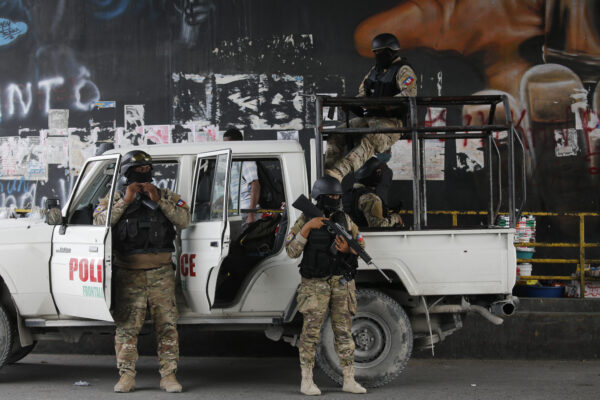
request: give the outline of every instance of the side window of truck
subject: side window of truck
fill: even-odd
[[[225,185],[227,168],[227,164],[223,162],[217,162],[217,157],[212,158],[206,158],[201,160],[197,170],[198,173],[196,191],[194,198],[194,204],[192,218],[192,222],[199,222],[223,219],[224,205],[223,196],[225,192]]]
[[[81,178],[68,211],[67,220],[69,224],[80,225],[93,225],[93,210],[103,197],[109,193],[111,184],[115,171],[115,160],[99,160],[88,163],[85,168],[81,173]]]

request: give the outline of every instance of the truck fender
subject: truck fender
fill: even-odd
[[[21,345],[23,347],[33,344],[33,339],[30,330],[24,325],[23,320],[20,315],[18,308],[14,300],[12,295],[16,290],[16,286],[10,277],[5,268],[0,265],[0,291],[4,286],[4,290],[8,290],[8,293],[6,293],[6,299],[10,298],[10,304],[6,304],[14,313],[14,317],[16,318],[17,326],[18,333]]]
[[[411,296],[416,296],[420,295],[414,277],[409,272],[410,270],[406,263],[401,259],[397,257],[378,257],[375,261],[377,265],[383,270],[388,270],[394,272]],[[359,259],[361,268],[359,270],[373,270],[376,268],[372,266],[364,266],[365,264]]]
[[[8,289],[11,294],[16,292],[17,291],[16,286],[14,282],[5,268],[0,264],[0,278],[4,283]]]

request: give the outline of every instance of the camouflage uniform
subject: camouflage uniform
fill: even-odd
[[[394,213],[385,218],[383,215],[383,203],[380,197],[375,193],[365,193],[359,197],[357,206],[359,211],[363,213],[369,227],[392,227],[400,223],[401,221],[399,214]],[[359,183],[358,183],[354,185],[354,189],[359,189],[365,186]]]
[[[115,296],[115,308],[113,315],[116,324],[115,341],[115,348],[120,375],[127,374],[135,377],[135,364],[138,358],[137,345],[137,338],[144,322],[148,305],[158,342],[157,349],[161,378],[176,372],[179,355],[179,343],[177,329],[178,312],[175,297],[174,271],[171,261],[171,253],[150,253],[131,257],[115,254],[114,268]],[[190,217],[189,207],[181,200],[180,196],[166,189],[159,189],[160,200],[158,203],[162,212],[176,228],[183,229],[189,225]],[[115,192],[111,216],[111,227],[117,223],[128,206],[123,199],[123,193]],[[94,212],[94,223],[100,225],[106,222],[108,199],[106,196],[100,203]]]
[[[370,158],[376,153],[386,152],[402,135],[398,133],[390,133],[388,134],[366,134],[362,136],[360,143],[356,146],[344,157],[344,148],[347,142],[347,135],[339,134],[329,135],[327,140],[326,169],[326,174],[332,176],[340,181],[349,173],[357,170]],[[400,92],[396,95],[401,97],[408,96],[413,97],[417,95],[417,79],[414,71],[409,65],[403,65],[396,74],[396,84]],[[384,117],[357,117],[349,121],[349,128],[399,128],[403,126],[402,121],[396,118]],[[369,71],[361,83],[357,97],[366,97],[364,84],[371,71]]]
[[[340,360],[342,367],[354,365],[354,352],[355,346],[351,331],[352,321],[352,316],[356,314],[357,307],[355,282],[353,280],[344,285],[340,283],[341,276],[336,275],[322,278],[303,278],[297,293],[298,310],[303,314],[304,322],[299,344],[300,366],[312,368],[323,322],[329,307],[335,340],[335,348]],[[296,258],[301,255],[308,239],[306,239],[299,233],[306,221],[306,217],[301,214],[286,239],[286,251],[291,258]],[[347,222],[353,237],[364,247],[364,241],[356,226],[348,216],[346,216]]]

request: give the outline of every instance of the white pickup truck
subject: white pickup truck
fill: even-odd
[[[283,209],[274,238],[266,248],[254,249],[239,245],[241,222],[239,201],[241,163],[245,161],[269,162],[280,176],[287,205],[303,194],[307,196],[310,182],[305,163],[305,152],[296,141],[248,141],[161,145],[139,147],[153,157],[156,184],[178,192],[191,205],[192,221],[188,228],[178,233],[176,251],[173,258],[178,290],[179,324],[203,325],[217,328],[263,329],[270,339],[296,343],[301,315],[296,310],[295,294],[300,281],[297,265],[300,259],[290,259],[283,247],[284,237],[301,212],[289,206]],[[511,314],[517,308],[511,294],[516,277],[516,256],[513,244],[514,229],[489,226],[476,229],[428,229],[416,226],[405,230],[364,231],[366,250],[393,281],[389,283],[372,267],[360,263],[357,275],[358,312],[354,319],[353,332],[356,344],[356,378],[368,386],[380,386],[394,379],[405,367],[413,348],[429,348],[462,326],[461,317],[470,312],[477,312],[495,324],[503,322],[499,316]],[[112,151],[87,160],[67,203],[62,208],[62,221],[54,226],[44,221],[24,218],[0,220],[0,366],[19,360],[31,351],[36,341],[58,337],[70,341],[76,341],[83,331],[110,331],[112,327],[111,307],[112,249],[110,226],[93,226],[91,213],[102,197],[114,194],[121,156],[125,151]],[[317,356],[320,367],[334,380],[341,381],[341,371],[334,349],[330,323],[326,322]],[[321,160],[315,160],[313,151],[313,179],[319,171]],[[317,127],[317,142],[321,143],[321,128]]]

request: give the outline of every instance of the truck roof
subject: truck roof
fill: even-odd
[[[166,156],[175,154],[180,155],[189,155],[226,149],[231,149],[233,154],[258,154],[262,155],[303,152],[302,148],[298,142],[294,140],[259,140],[257,141],[226,141],[195,143],[187,143],[148,145],[114,149],[105,152],[104,154],[124,154],[134,149],[144,151],[153,156]]]

